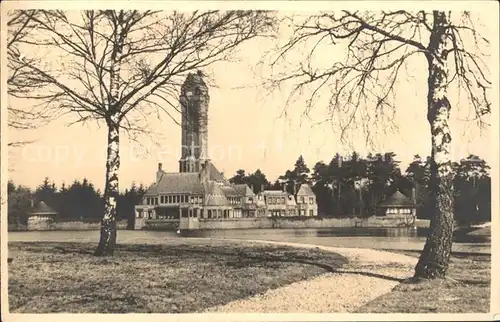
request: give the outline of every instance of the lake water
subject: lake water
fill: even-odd
[[[182,236],[174,231],[134,231],[122,230],[118,231],[118,243],[159,243],[166,238],[187,238],[191,237],[254,240],[263,240],[309,244],[327,246],[405,250],[422,250],[427,233],[427,229],[385,228],[331,228],[327,229],[263,229],[241,230],[214,230],[198,231]],[[56,241],[99,242],[99,231],[31,231],[29,232],[8,232],[9,242],[20,241]],[[467,230],[462,232],[456,232],[454,238],[453,251],[462,252],[491,253],[491,245],[489,237],[481,236],[471,236],[466,234]]]

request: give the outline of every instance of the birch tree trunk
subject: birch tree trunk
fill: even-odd
[[[119,192],[119,169],[120,165],[119,146],[119,135],[121,106],[119,106],[119,101],[121,78],[120,80],[121,61],[124,39],[121,30],[120,22],[115,19],[115,23],[113,37],[114,48],[111,56],[110,77],[110,87],[108,114],[106,121],[108,132],[108,141],[106,167],[106,179],[104,196],[105,206],[104,214],[101,222],[100,237],[100,241],[95,252],[95,256],[109,256],[113,255],[116,243],[117,234],[116,227],[116,205]]]
[[[453,222],[453,195],[451,157],[451,138],[449,125],[450,111],[451,106],[447,96],[448,75],[447,54],[448,37],[447,32],[448,22],[445,12],[434,11],[434,24],[426,56],[428,61],[428,120],[430,124],[432,137],[431,168],[431,178],[430,183],[432,208],[434,212],[431,221],[430,228],[425,245],[415,269],[415,277],[424,278],[444,278],[448,268],[449,258],[452,248]]]
[[[106,180],[104,197],[105,205],[105,209],[103,217],[101,221],[100,238],[99,244],[95,252],[95,256],[109,256],[113,255],[116,243],[117,234],[116,229],[116,204],[119,191],[119,182],[118,178],[120,162],[119,153],[119,125],[111,120],[108,125],[108,142],[106,168]]]

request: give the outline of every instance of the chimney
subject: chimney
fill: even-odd
[[[202,164],[201,175],[201,179],[203,183],[208,183],[208,182],[210,178],[209,173],[209,168],[208,170],[209,165],[209,161],[207,160],[205,160]]]
[[[158,168],[156,176],[156,183],[158,183],[161,179],[162,176],[164,172],[162,169],[162,163],[158,163]]]
[[[283,193],[284,192],[286,192],[286,183],[282,182],[284,183],[281,183]]]
[[[261,184],[261,192],[264,192],[265,185],[263,184]]]
[[[412,193],[411,197],[412,201],[414,204],[415,205],[417,204],[416,195],[416,190],[414,186],[412,189]]]

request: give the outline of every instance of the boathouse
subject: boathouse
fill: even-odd
[[[37,230],[50,230],[51,226],[58,214],[59,213],[49,206],[43,201],[41,201],[28,212],[27,229],[28,231]]]

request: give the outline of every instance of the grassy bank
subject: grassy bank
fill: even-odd
[[[491,256],[487,254],[473,254],[461,253],[452,255],[447,276],[453,280],[437,280],[423,281],[416,283],[403,283],[395,287],[392,292],[386,294],[370,302],[359,309],[358,313],[486,313],[490,311]],[[410,256],[418,257],[420,253],[412,251],[400,251],[390,250]]]
[[[271,245],[209,241],[172,239],[159,245],[119,245],[113,258],[97,258],[92,255],[95,243],[16,242],[9,244],[9,256],[15,259],[9,265],[9,295],[10,313],[47,313],[58,312],[81,313],[129,312],[140,313],[178,313],[197,312],[213,306],[254,295],[301,280],[309,279],[346,264],[345,258],[333,253],[317,250],[300,249]]]

